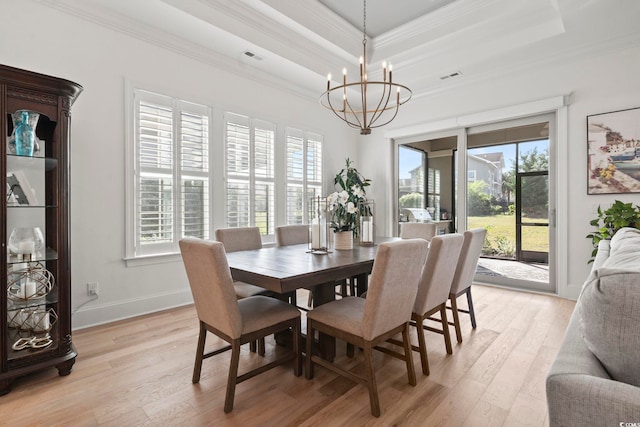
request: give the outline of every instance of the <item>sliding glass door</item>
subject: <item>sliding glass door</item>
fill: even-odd
[[[450,220],[450,231],[462,231],[474,228],[486,228],[487,233],[476,281],[540,291],[555,291],[554,266],[549,264],[554,250],[555,230],[550,222],[555,209],[553,197],[555,193],[552,167],[553,138],[549,129],[555,129],[554,115],[545,115],[451,131],[448,136],[442,134],[414,137],[408,141],[398,141],[398,186],[397,212],[399,222],[420,220],[413,211],[420,208],[437,213],[427,220]]]

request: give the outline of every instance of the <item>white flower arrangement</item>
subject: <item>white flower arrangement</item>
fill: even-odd
[[[340,189],[332,193],[327,198],[330,214],[330,226],[335,232],[342,231],[353,231],[357,236],[357,215],[359,202],[366,201],[366,194],[365,187],[370,186],[370,180],[364,178],[356,169],[351,166],[351,161],[346,158],[346,167],[341,170],[336,176],[334,180],[334,185]]]

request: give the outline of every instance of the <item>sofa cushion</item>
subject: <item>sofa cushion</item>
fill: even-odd
[[[611,254],[602,266],[593,272],[583,287],[578,306],[582,318],[581,332],[587,346],[599,360],[613,379],[640,387],[640,231],[633,229],[625,230],[619,237],[617,232],[611,242]]]

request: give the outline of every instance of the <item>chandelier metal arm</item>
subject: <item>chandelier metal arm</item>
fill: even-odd
[[[389,81],[389,85],[385,84],[383,87],[383,93],[377,106],[375,111],[372,115],[369,125],[370,128],[382,115],[387,109],[393,86]],[[380,111],[380,107],[382,104],[384,100],[384,107]],[[396,112],[398,108],[396,105]],[[385,93],[386,95],[386,101],[385,98]]]
[[[325,108],[329,109],[339,118],[347,123],[350,127],[357,128],[362,128],[362,124],[359,120],[357,113],[353,110],[348,102],[347,98],[343,98],[343,108],[341,109],[334,108],[331,100],[330,93],[334,90],[340,87],[336,87],[332,89],[325,92],[327,99],[327,105],[322,104]],[[357,123],[354,123],[347,118],[347,105],[349,108],[349,110],[352,116],[356,119]],[[342,117],[339,113],[343,113]]]

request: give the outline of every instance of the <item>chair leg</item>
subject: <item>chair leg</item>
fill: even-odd
[[[405,356],[405,360],[407,367],[408,379],[410,385],[415,386],[417,382],[412,358],[412,350],[410,340],[409,331],[410,325],[408,322],[402,332],[403,338],[403,344]],[[424,340],[424,330],[418,332],[418,336],[422,335]],[[426,348],[425,350],[425,359],[426,357]]]
[[[456,299],[456,295],[452,294],[451,293],[450,298],[452,311],[457,341],[458,343],[462,343],[462,337],[460,323],[459,315],[457,305]]]
[[[373,369],[372,360],[372,346],[371,342],[365,342],[363,350],[364,354],[365,368],[368,385],[370,401],[371,410],[371,414],[376,417],[380,417],[380,408],[378,396],[377,387],[375,376]]]
[[[420,318],[415,318],[416,324],[416,332],[418,336],[419,351],[420,355],[423,375],[429,375],[430,373],[427,354],[426,346],[425,331],[422,325],[424,320],[421,316]]]
[[[441,320],[443,332],[447,354],[452,354],[452,346],[449,329],[448,321],[446,313],[446,304],[443,304],[440,311],[441,315]]]
[[[265,354],[265,339],[266,338],[262,337],[257,340],[257,351],[260,356],[264,356]]]
[[[250,351],[255,353],[257,350],[257,344],[256,340],[254,340],[250,342]]]
[[[309,291],[307,303],[307,306],[311,308],[312,306],[313,308],[313,290],[310,289]]]
[[[201,370],[203,359],[205,344],[207,331],[205,327],[203,322],[200,322],[200,327],[198,343],[196,353],[196,357],[195,361],[193,374],[192,379],[192,383],[196,384],[200,381]]]
[[[352,358],[354,357],[355,353],[355,348],[353,344],[349,343],[347,343],[346,346],[346,353],[347,357]]]
[[[294,363],[294,375],[298,377],[302,374],[302,369],[300,353],[300,341],[301,325],[299,317],[297,323],[292,327],[293,337],[293,351],[295,356]]]
[[[240,353],[240,339],[234,339],[231,344],[232,348],[231,360],[228,378],[226,394],[225,399],[224,412],[228,413],[232,411],[234,402],[235,388],[236,386],[238,369]]]
[[[471,292],[471,287],[468,287],[466,291],[469,310],[472,326],[473,329],[476,329],[476,321],[475,316],[472,299]]]
[[[314,340],[314,334],[312,320],[308,319],[307,320],[306,350],[305,369],[305,375],[306,379],[312,379],[314,375],[314,368],[312,360],[313,350],[312,344]]]
[[[347,296],[348,296],[347,291],[347,283],[346,279],[340,282],[340,296],[343,298]]]

